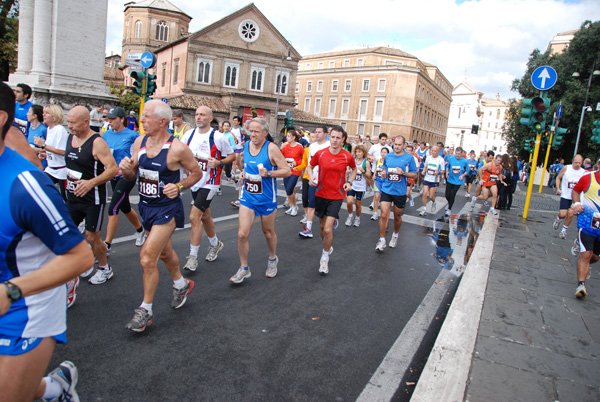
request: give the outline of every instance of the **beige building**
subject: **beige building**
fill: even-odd
[[[507,150],[507,144],[502,134],[502,130],[508,115],[509,104],[501,100],[498,93],[494,99],[482,98],[481,103],[482,116],[480,121],[479,140],[479,150],[493,150],[497,153],[505,153]]]
[[[452,85],[436,66],[426,63],[407,53],[388,47],[376,47],[318,54],[303,57],[298,66],[298,77],[296,81],[296,101],[299,109],[330,120],[346,129],[351,137],[357,134],[375,137],[384,132],[391,136],[402,135],[408,140],[416,139],[430,143],[445,140],[448,117],[451,101]]]
[[[575,35],[580,29],[576,29],[569,31],[565,32],[556,34],[548,46],[547,51],[549,50],[552,54],[559,54],[565,51],[568,47],[571,41]]]

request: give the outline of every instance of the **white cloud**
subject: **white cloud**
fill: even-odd
[[[517,96],[509,90],[512,79],[522,76],[530,53],[535,48],[545,51],[550,40],[557,33],[579,28],[583,20],[600,20],[600,9],[596,0],[491,0],[469,1],[458,4],[450,0],[345,0],[307,0],[299,2],[284,2],[273,0],[255,0],[256,6],[302,55],[327,52],[335,49],[354,48],[364,45],[391,45],[438,66],[446,77],[456,86],[463,78],[466,70],[469,82],[489,98],[500,92],[502,99]],[[169,0],[193,18],[189,30],[196,31],[247,5],[249,0],[233,0],[229,2],[217,2],[205,0]],[[121,52],[124,0],[109,0],[107,43],[107,52]]]

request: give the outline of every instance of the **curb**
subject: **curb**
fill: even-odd
[[[428,401],[463,401],[466,389],[479,327],[496,233],[498,226],[498,216],[488,214],[470,260],[465,270],[451,306],[412,396],[411,401],[415,402]]]

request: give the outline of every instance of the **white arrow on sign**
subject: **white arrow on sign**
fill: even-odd
[[[550,78],[550,75],[547,69],[548,68],[544,68],[540,74],[539,73],[538,78],[541,78],[541,88],[545,88],[546,87],[545,82],[547,81],[545,80]]]
[[[152,58],[148,58],[146,55],[146,57],[141,59],[141,62],[146,63],[149,61],[152,61]]]

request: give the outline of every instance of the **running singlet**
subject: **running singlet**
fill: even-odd
[[[9,148],[5,148],[0,157],[0,186],[4,189],[0,193],[0,204],[3,210],[0,216],[0,283],[35,271],[48,263],[58,255],[64,254],[83,241],[83,237],[76,228],[58,191],[49,178],[32,164]],[[58,336],[60,342],[66,342],[66,311],[67,291],[66,286],[60,286],[34,295],[25,297],[13,303],[6,314],[0,316],[0,343],[10,342],[10,337],[20,337],[24,338]]]
[[[302,161],[304,152],[304,148],[298,143],[293,147],[288,144],[286,144],[282,150],[282,153],[285,158],[288,165],[292,171],[292,175],[300,176],[301,171],[297,171],[293,168],[302,164]]]
[[[185,132],[184,131],[185,128],[187,124],[184,123],[184,124],[180,130],[178,130],[176,126],[173,126],[174,136],[179,139],[181,140],[183,137]]]
[[[473,160],[469,159],[467,160],[468,170],[468,176],[473,176],[477,174],[477,170],[478,162],[477,160]]]
[[[395,152],[387,155],[384,161],[383,169],[386,169],[386,176],[381,189],[381,191],[389,195],[399,196],[403,196],[407,195],[407,176],[402,175],[395,169],[400,168],[403,172],[410,173],[417,173],[417,168],[414,157],[407,153],[400,155],[396,155]]]
[[[367,160],[363,159],[360,165],[356,164],[356,158],[355,163],[357,167],[357,170],[355,178],[352,184],[352,190],[362,192],[366,191],[367,186],[365,174],[366,170]],[[359,166],[361,170],[359,173]]]
[[[276,180],[274,177],[260,177],[258,164],[262,164],[264,168],[268,171],[276,169],[271,163],[268,153],[269,141],[265,141],[258,155],[252,156],[249,149],[250,142],[246,142],[244,146],[244,181],[240,198],[240,202],[251,205],[262,205],[267,206],[277,203]]]
[[[490,187],[496,184],[496,183],[499,179],[498,175],[501,173],[502,167],[501,165],[498,165],[498,167],[494,168],[494,162],[492,162],[491,168],[483,172],[483,185],[487,187]]]
[[[180,196],[176,197],[172,199],[163,194],[163,189],[166,184],[171,183],[175,184],[181,181],[181,176],[180,169],[174,170],[170,170],[167,165],[167,155],[170,147],[175,137],[171,135],[168,140],[164,143],[159,153],[154,158],[149,158],[146,153],[146,147],[147,135],[143,139],[138,153],[139,175],[139,188],[140,202],[149,206],[160,206],[172,204],[180,202]]]
[[[583,211],[579,213],[577,223],[579,228],[585,233],[600,239],[600,173],[597,171],[592,173],[584,175],[575,186],[573,189],[581,194],[580,201],[583,207]]]
[[[354,157],[347,151],[342,149],[336,154],[332,154],[328,147],[317,152],[310,160],[310,166],[316,167],[319,166],[318,173],[319,177],[315,195],[330,200],[345,199],[345,192],[343,188],[345,181],[346,168],[349,167],[353,169],[356,167]]]
[[[568,200],[572,200],[572,190],[578,182],[583,175],[587,173],[583,168],[577,169],[578,170],[573,169],[572,165],[567,165],[566,171],[563,175],[561,183],[561,197]]]
[[[426,149],[422,151],[421,151],[420,147],[419,149],[418,147],[416,152],[420,161],[420,169],[422,170],[424,166],[424,162],[428,155],[428,150]]]
[[[93,145],[95,140],[104,141],[99,134],[93,134],[78,148],[72,146],[73,135],[68,136],[65,153],[65,159],[67,171],[67,183],[66,187],[67,193],[67,201],[70,203],[80,203],[88,205],[104,205],[107,199],[106,190],[106,183],[97,186],[92,189],[82,197],[75,196],[76,181],[93,179],[103,173],[105,168],[101,161],[95,159],[93,155]]]
[[[191,191],[196,191],[202,188],[217,189],[221,183],[221,176],[223,165],[211,169],[208,164],[210,158],[221,160],[234,152],[226,136],[214,129],[211,129],[210,133],[196,133],[197,128],[190,130],[184,135],[183,140],[191,150],[203,174],[202,178],[191,187]]]
[[[426,159],[424,165],[425,172],[424,181],[426,181],[434,183],[438,183],[440,180],[441,174],[444,170],[445,163],[443,158],[440,156],[434,158],[433,156],[429,155]],[[438,175],[433,174],[437,171]]]

